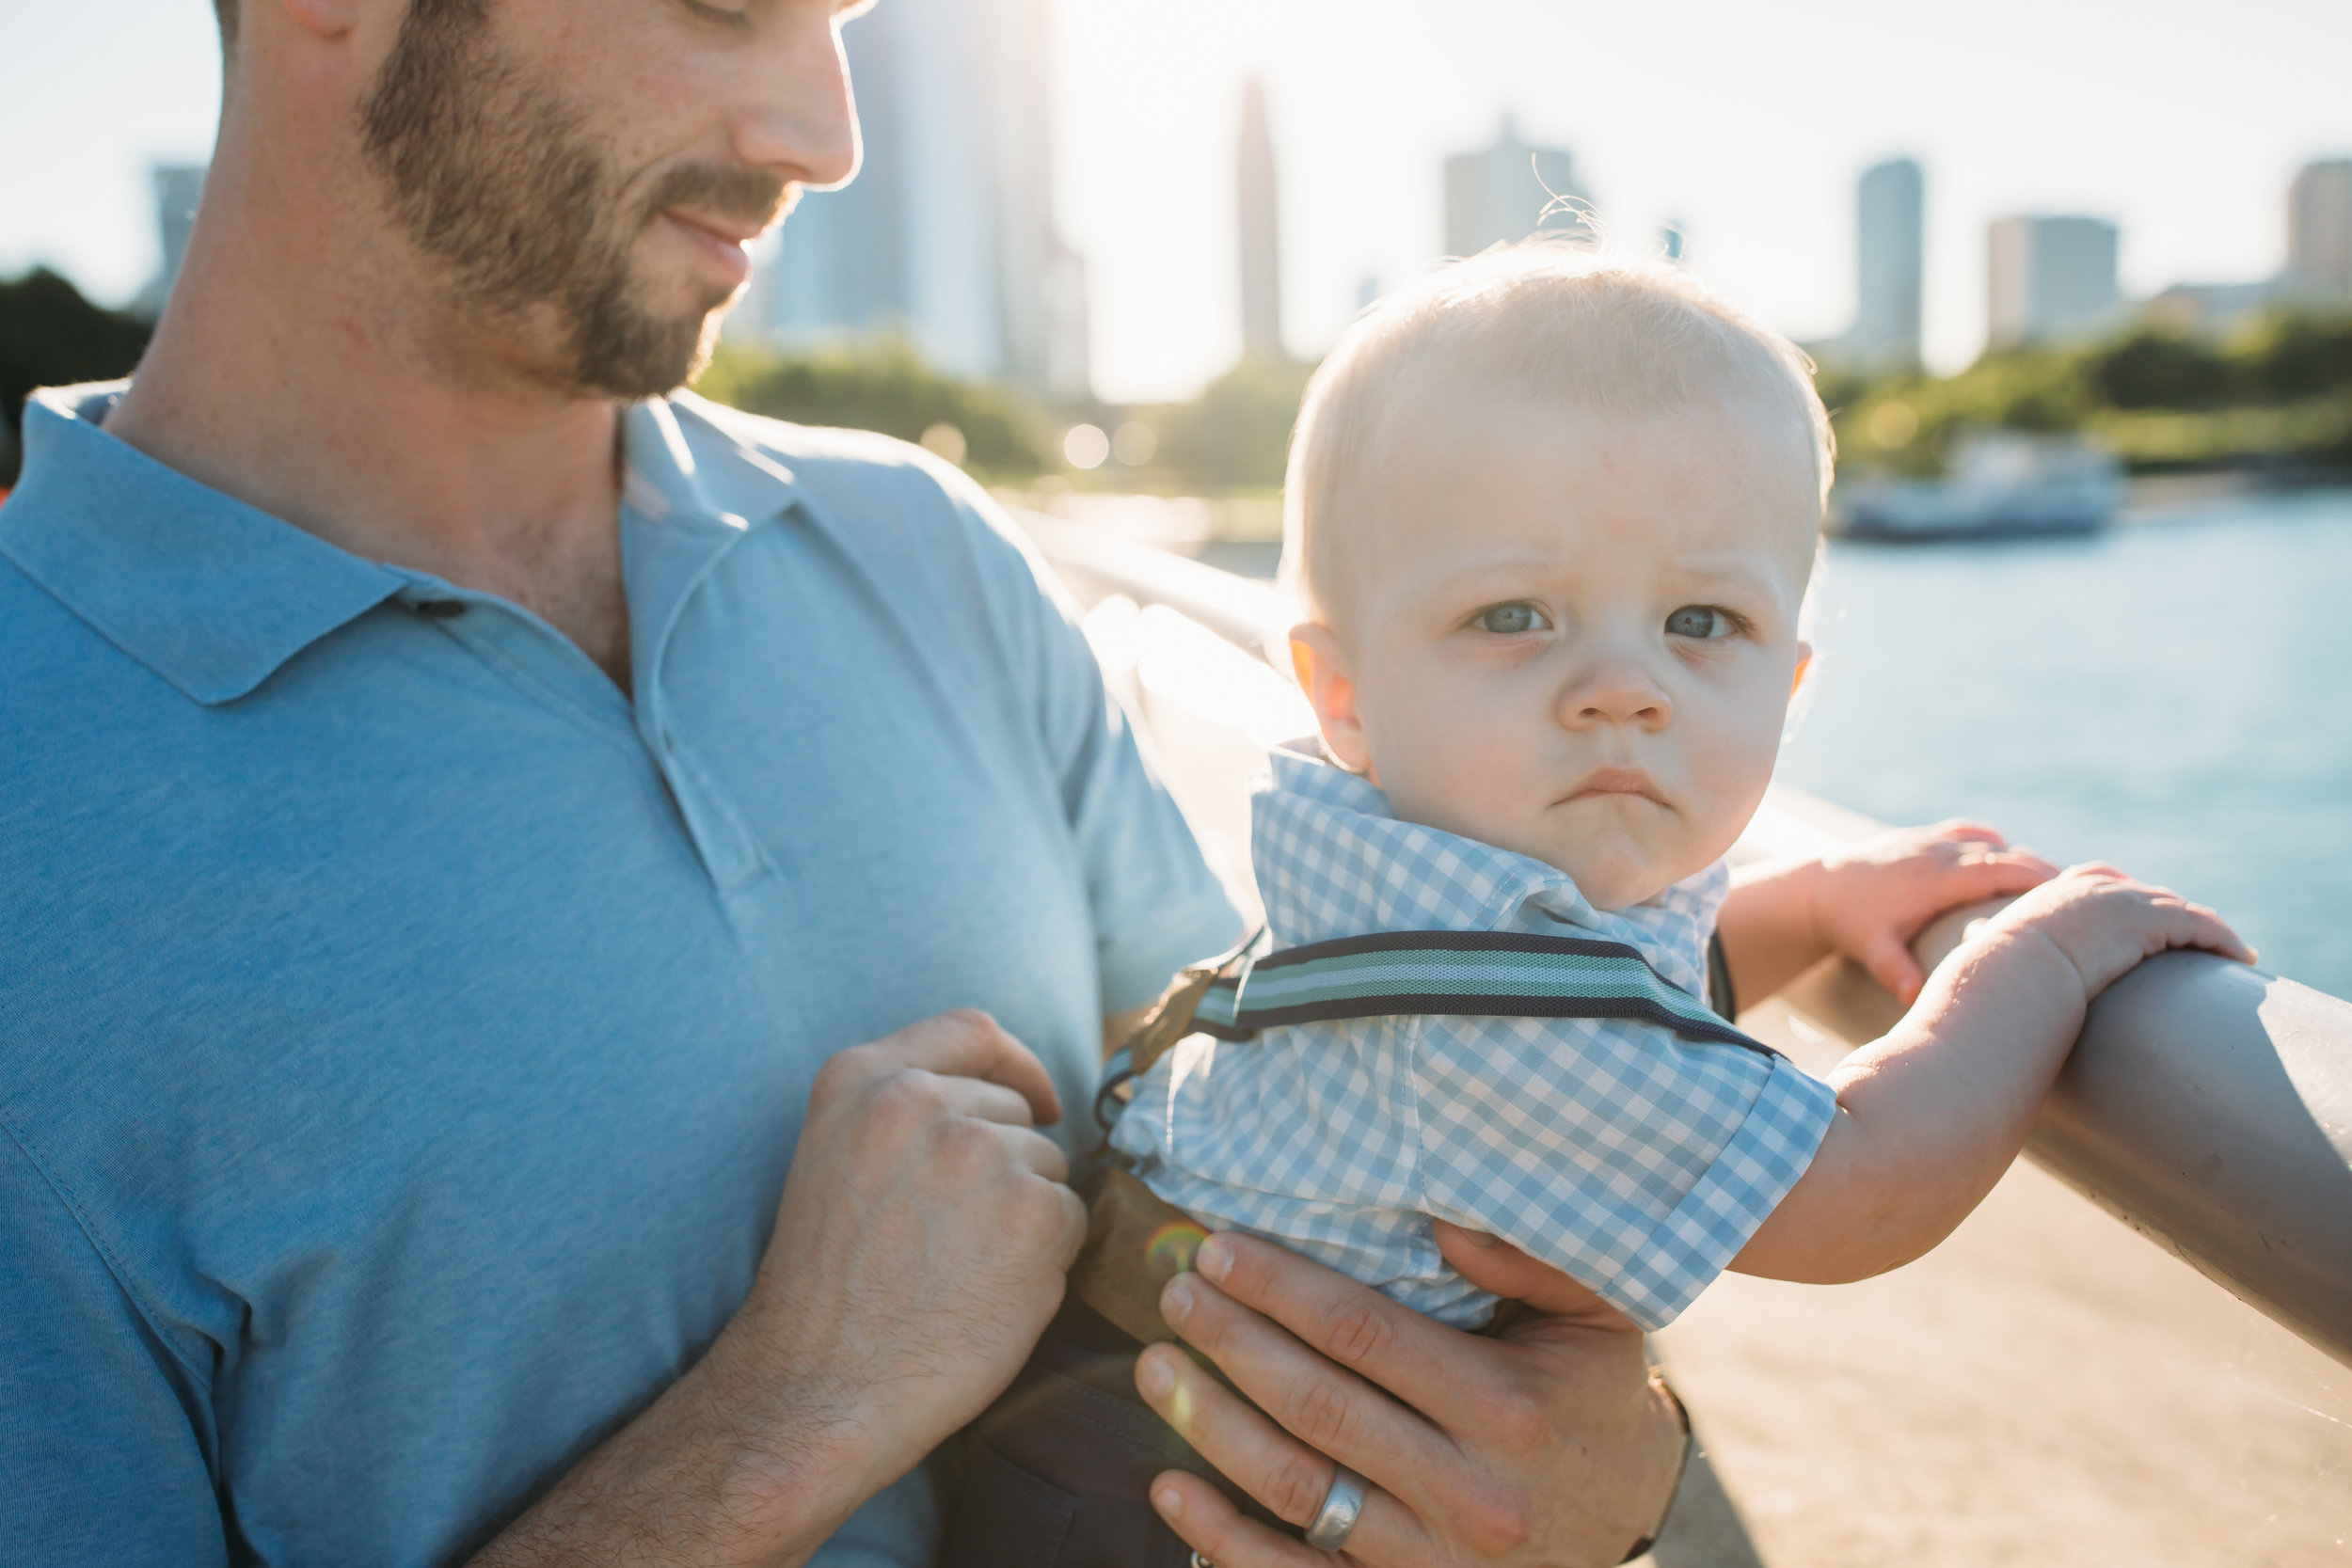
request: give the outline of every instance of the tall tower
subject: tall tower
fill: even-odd
[[[1589,194],[1577,179],[1572,153],[1563,149],[1537,148],[1521,140],[1511,119],[1503,119],[1497,141],[1485,150],[1450,157],[1445,164],[1445,253],[1467,258],[1497,243],[1520,240],[1541,229],[1571,229],[1581,222],[1581,214],[1567,203],[1590,204]]]
[[[1905,157],[1878,164],[1864,172],[1857,184],[1857,315],[1845,345],[1854,359],[1867,367],[1891,369],[1915,367],[1921,360],[1924,260],[1924,180],[1920,164]]]
[[[158,318],[176,280],[187,249],[207,171],[206,165],[158,165],[151,169],[161,252],[161,267],[132,304],[131,312],[150,320]]]
[[[2096,327],[2122,301],[2118,277],[2119,230],[2114,224],[2086,216],[2022,215],[1995,221],[1988,231],[1988,343],[1996,348],[2061,337]]]
[[[1280,262],[1276,173],[1263,83],[1253,76],[1244,84],[1237,159],[1238,228],[1244,356],[1272,359],[1284,357],[1280,289]]]
[[[2352,158],[2309,163],[2297,174],[2290,189],[2288,285],[2295,292],[2322,295],[2352,294]]]
[[[932,364],[962,378],[1012,380],[1061,398],[1086,392],[1086,273],[1054,229],[1051,169],[1049,0],[895,0],[850,24],[843,34],[859,109],[864,160],[856,179],[842,190],[808,194],[789,219],[731,329],[789,345],[901,334]]]

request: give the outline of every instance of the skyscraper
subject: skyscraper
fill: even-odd
[[[207,170],[206,166],[157,165],[151,170],[162,259],[158,272],[132,304],[133,312],[151,319],[160,315],[184,259]]]
[[[968,378],[1013,380],[1059,397],[1086,391],[1086,280],[1083,263],[1055,233],[1052,213],[1048,0],[893,0],[844,29],[864,137],[862,170],[848,187],[803,197],[730,329],[792,345],[898,333],[943,371]]]
[[[2287,287],[2297,293],[2323,295],[2352,294],[2352,158],[2309,163],[2297,174],[2290,189]]]
[[[1510,117],[1504,117],[1496,143],[1484,150],[1450,157],[1445,164],[1445,248],[1449,256],[1467,257],[1500,242],[1519,240],[1541,229],[1573,229],[1581,221],[1579,205],[1590,207],[1590,196],[1576,178],[1573,155],[1565,150],[1534,147],[1521,140]]]
[[[1870,369],[1917,366],[1921,358],[1924,261],[1924,181],[1920,164],[1904,157],[1878,164],[1864,171],[1857,184],[1857,314],[1843,348],[1852,359]]]
[[[2086,216],[2019,215],[1994,222],[1988,231],[1988,341],[1995,348],[2061,337],[2096,326],[2120,305],[2118,275],[2119,231],[2114,224]]]
[[[1283,358],[1279,226],[1275,167],[1262,82],[1253,77],[1244,85],[1237,162],[1238,225],[1243,343],[1246,357]]]

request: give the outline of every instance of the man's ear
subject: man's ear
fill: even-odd
[[[249,8],[269,3],[278,6],[303,30],[324,39],[339,38],[348,34],[358,25],[360,0],[244,0]]]
[[[1310,622],[1294,626],[1289,633],[1294,670],[1315,713],[1324,744],[1342,766],[1376,783],[1358,705],[1356,687],[1346,669],[1346,656],[1336,634],[1327,626]]]

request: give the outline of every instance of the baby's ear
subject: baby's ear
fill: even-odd
[[[1809,642],[1800,639],[1796,646],[1797,658],[1791,685],[1791,697],[1802,688],[1815,651]]]
[[[1343,768],[1370,777],[1371,761],[1358,707],[1356,686],[1346,671],[1346,656],[1336,634],[1327,626],[1310,622],[1294,626],[1289,634],[1294,671],[1314,711],[1325,746]]]

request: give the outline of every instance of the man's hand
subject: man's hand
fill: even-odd
[[[704,1358],[641,1417],[590,1455],[476,1563],[791,1564],[804,1560],[856,1508],[981,1411],[1009,1382],[1061,1300],[1065,1272],[1084,1237],[1084,1207],[1065,1184],[1065,1157],[1034,1125],[1057,1119],[1061,1108],[1041,1064],[984,1014],[966,1010],[935,1018],[833,1057],[818,1076],[765,1259],[747,1300]]]
[[[1223,1234],[1202,1244],[1196,1275],[1178,1275],[1163,1296],[1163,1314],[1259,1407],[1238,1398],[1169,1345],[1153,1346],[1138,1359],[1137,1383],[1147,1400],[1216,1467],[1281,1518],[1303,1527],[1318,1510],[1341,1462],[1367,1478],[1373,1488],[1340,1560],[1378,1568],[1484,1563],[1593,1568],[1616,1563],[1664,1511],[1683,1440],[1670,1400],[1649,1378],[1638,1330],[1578,1285],[1509,1247],[1439,1225],[1439,1248],[1472,1282],[1539,1308],[1496,1339],[1447,1329],[1355,1282],[1263,1241]],[[1174,1529],[1217,1568],[1316,1568],[1333,1560],[1240,1515],[1214,1486],[1174,1470],[1155,1480],[1152,1500]]]

